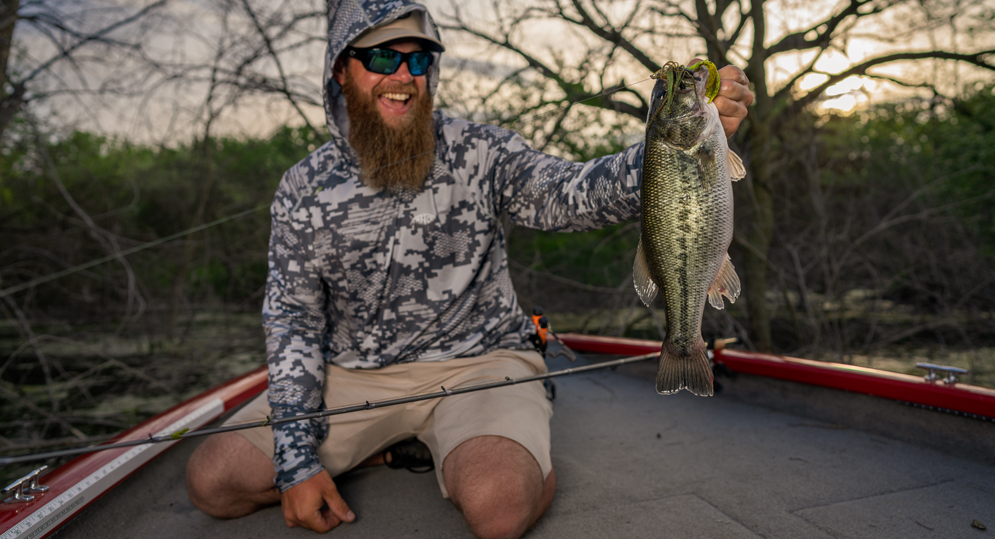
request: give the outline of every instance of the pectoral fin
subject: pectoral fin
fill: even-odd
[[[730,299],[730,303],[734,303],[739,296],[741,288],[740,281],[731,262],[728,253],[715,280],[708,291],[708,297],[710,305],[714,308],[719,309],[724,309],[724,304],[722,298],[723,295]]]
[[[745,177],[746,171],[743,161],[737,154],[730,149],[727,152],[727,167],[729,171],[731,180],[733,181],[737,181]]]
[[[642,245],[641,238],[637,248],[633,269],[633,283],[639,297],[646,306],[650,307],[658,292],[658,288],[656,284],[652,279],[649,268]]]

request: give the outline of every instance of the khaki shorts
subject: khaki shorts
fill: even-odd
[[[328,436],[318,449],[319,461],[334,478],[397,442],[416,437],[429,447],[434,461],[437,479],[443,496],[448,498],[443,473],[443,463],[450,452],[466,440],[483,435],[501,436],[519,443],[533,455],[545,478],[551,470],[549,421],[552,415],[552,407],[540,382],[536,381],[447,397],[327,417],[329,424]],[[437,362],[414,362],[367,370],[346,369],[326,364],[326,381],[323,394],[326,408],[332,408],[448,389],[544,373],[547,369],[540,355],[534,351],[500,350],[482,356]],[[228,420],[227,425],[264,419],[271,413],[265,391]],[[272,458],[274,445],[271,427],[236,431]]]

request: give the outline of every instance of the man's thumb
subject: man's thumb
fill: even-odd
[[[344,500],[341,496],[326,496],[325,500],[330,510],[337,517],[344,522],[353,522],[355,519],[355,515],[350,509]]]

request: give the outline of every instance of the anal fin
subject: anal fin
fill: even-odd
[[[724,304],[722,298],[723,295],[730,299],[731,304],[736,302],[741,290],[741,284],[728,254],[727,253],[723,264],[715,280],[710,287],[708,291],[708,299],[711,306],[716,309],[724,309]]]

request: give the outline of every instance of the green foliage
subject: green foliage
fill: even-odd
[[[995,122],[992,115],[995,110],[995,85],[980,88],[966,100],[954,102],[949,113],[928,124],[927,141],[934,149],[936,157],[933,165],[955,176],[943,187],[948,201],[965,201],[957,211],[971,229],[981,236],[986,254],[995,255],[995,213],[992,202],[992,178],[995,174]]]
[[[111,239],[123,250],[258,206],[262,210],[128,257],[145,301],[176,305],[178,293],[184,304],[220,301],[257,308],[266,273],[269,218],[266,208],[284,171],[308,154],[317,139],[304,129],[284,127],[267,140],[227,138],[200,140],[175,147],[150,147],[80,131],[50,140],[40,148],[24,129],[5,139],[0,166],[0,234],[5,238],[0,250],[0,287],[5,288],[113,253]],[[114,261],[36,288],[31,294],[31,303],[49,314],[68,312],[116,317],[128,299],[123,265]],[[97,230],[90,229],[73,202],[91,219]],[[59,190],[60,181],[68,197]]]
[[[639,236],[637,223],[622,223],[604,229],[581,233],[561,233],[541,231],[519,227],[515,227],[509,242],[509,256],[521,265],[531,269],[597,287],[616,287],[631,277],[633,259]]]
[[[924,197],[934,197],[935,203],[950,208],[950,213],[957,216],[961,225],[978,237],[986,255],[995,254],[995,215],[992,203],[995,187],[991,181],[995,168],[995,124],[991,112],[995,107],[995,85],[979,86],[967,92],[963,99],[947,102],[939,100],[882,105],[862,115],[859,122],[847,120],[837,121],[834,143],[844,150],[848,164],[839,168],[830,181],[837,185],[876,184],[887,189],[903,188],[925,189]]]
[[[973,88],[957,101],[940,99],[885,103],[854,115],[822,117],[803,115],[784,128],[773,149],[780,157],[772,175],[776,229],[768,259],[776,274],[781,309],[771,326],[781,349],[803,348],[801,355],[818,354],[820,350],[871,350],[898,342],[912,347],[960,344],[970,347],[991,341],[991,312],[995,307],[995,293],[989,283],[995,282],[995,228],[991,209],[995,189],[990,180],[995,169],[990,111],[995,102],[991,85]],[[751,201],[737,192],[737,219],[751,210]]]

